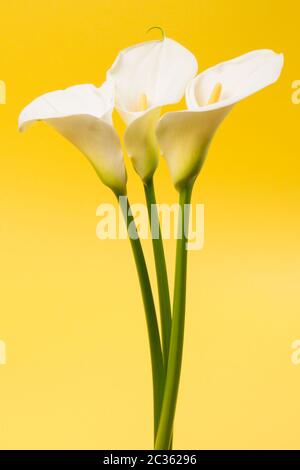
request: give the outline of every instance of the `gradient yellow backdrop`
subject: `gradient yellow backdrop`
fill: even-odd
[[[119,50],[135,43],[158,37],[156,32],[145,35],[147,27],[158,24],[164,27],[168,36],[177,40],[195,53],[201,69],[257,48],[271,48],[285,54],[285,69],[277,84],[239,104],[218,132],[194,192],[194,202],[205,203],[205,250],[190,253],[186,343],[175,436],[175,449],[300,448],[300,367],[291,363],[291,343],[300,336],[300,299],[299,286],[300,264],[300,178],[299,137],[300,107],[291,103],[291,82],[300,78],[299,29],[300,4],[296,1],[255,0],[247,3],[236,0],[146,0],[46,0],[11,0],[1,3],[0,54],[0,78],[7,84],[7,104],[0,106],[0,257],[0,339],[6,341],[8,364],[0,367],[0,449],[85,449],[152,448],[151,379],[145,321],[135,270],[128,241],[99,241],[96,237],[96,207],[102,202],[114,202],[113,195],[100,183],[91,167],[79,152],[46,125],[35,125],[25,136],[17,132],[17,117],[23,106],[42,93],[80,83],[100,84]],[[155,179],[159,201],[172,202],[177,197],[163,160]],[[132,201],[143,202],[142,186],[127,161],[129,170],[129,189]],[[167,257],[173,274],[174,241],[166,243]],[[151,245],[146,242],[145,249],[153,272]]]

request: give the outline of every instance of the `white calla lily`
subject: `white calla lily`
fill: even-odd
[[[106,82],[99,89],[92,85],[80,85],[45,94],[35,100],[22,111],[19,120],[19,127],[21,131],[25,130],[31,123],[42,120],[49,124],[72,143],[87,156],[103,183],[109,187],[118,195],[126,193],[126,183],[127,177],[119,138],[112,124],[112,112],[114,105],[114,91],[112,85]]]
[[[168,113],[161,118],[157,127],[157,138],[163,154],[167,161],[175,186],[179,189],[196,178],[204,162],[209,145],[214,134],[220,124],[236,103],[275,82],[279,78],[283,65],[283,55],[269,50],[257,50],[220,64],[205,71],[192,80],[187,87],[186,98],[187,110]]]
[[[187,83],[196,75],[198,66],[195,58],[192,53],[172,39],[166,38],[156,41],[150,41],[130,47],[121,52],[107,74],[107,80],[115,84],[116,108],[126,124],[127,128],[124,139],[126,148],[133,161],[134,168],[145,182],[152,177],[158,163],[158,147],[155,132],[156,125],[160,115],[160,110],[162,106],[179,102],[184,95]]]

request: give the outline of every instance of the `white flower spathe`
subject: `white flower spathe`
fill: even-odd
[[[158,148],[155,130],[160,114],[160,110],[162,106],[176,103],[180,101],[184,95],[187,84],[197,73],[197,61],[191,52],[172,39],[165,38],[158,41],[150,41],[127,48],[120,53],[107,74],[107,80],[113,83],[115,88],[116,108],[126,124],[127,128],[124,139],[126,148],[133,162],[134,168],[144,181],[152,176],[158,164]]]
[[[109,187],[117,194],[125,194],[127,177],[119,138],[112,124],[112,113],[114,105],[114,91],[112,85],[106,82],[99,89],[92,85],[80,85],[61,90],[48,93],[36,99],[23,110],[19,118],[19,127],[22,132],[33,122],[42,120],[49,124],[79,149],[90,161],[103,183]]]
[[[205,71],[192,80],[188,85],[186,91],[186,98],[187,110],[167,113],[160,119],[157,129],[157,138],[163,154],[167,161],[175,186],[179,188],[196,178],[203,164],[209,145],[214,134],[220,124],[236,103],[277,81],[280,75],[283,65],[283,55],[269,50],[257,50],[220,64]]]

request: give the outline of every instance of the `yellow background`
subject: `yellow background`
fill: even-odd
[[[164,27],[168,35],[192,50],[198,58],[200,70],[256,48],[271,48],[285,54],[285,69],[277,84],[239,104],[218,132],[194,192],[194,202],[205,203],[206,239],[204,251],[190,253],[186,343],[175,436],[175,447],[189,449],[300,448],[300,368],[291,363],[291,342],[300,337],[300,299],[299,286],[300,264],[300,180],[299,135],[300,107],[291,103],[291,82],[300,78],[299,29],[300,6],[298,1],[254,0],[246,3],[239,0],[150,0],[83,0],[11,0],[1,3],[0,54],[0,79],[7,83],[7,104],[0,107],[0,251],[1,257],[0,338],[7,343],[8,364],[0,367],[0,445],[1,449],[152,448],[151,381],[145,322],[135,270],[128,241],[99,241],[96,237],[96,207],[102,202],[115,202],[112,194],[100,183],[91,167],[79,152],[46,125],[37,125],[24,135],[17,133],[17,117],[22,108],[35,97],[45,92],[81,83],[100,84],[119,50],[132,44],[160,36],[155,32],[145,35],[148,26],[159,24]],[[156,177],[158,200],[168,202],[175,201],[177,196],[163,160]],[[143,202],[142,186],[129,165],[129,193],[134,202]],[[169,241],[166,245],[168,263],[172,266],[175,244]],[[153,268],[150,242],[145,244],[146,253]]]

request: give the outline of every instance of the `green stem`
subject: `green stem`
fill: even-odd
[[[155,446],[156,450],[166,450],[169,448],[172,438],[177,399],[179,387],[182,361],[184,335],[185,317],[186,295],[187,257],[186,243],[187,241],[187,229],[189,221],[189,206],[191,198],[192,186],[181,189],[180,194],[180,204],[182,216],[179,219],[179,235],[177,244],[176,265],[174,292],[173,314],[169,356],[168,365],[162,409]]]
[[[152,240],[155,263],[159,300],[162,338],[162,343],[165,366],[165,370],[167,370],[167,366],[172,322],[171,311],[171,307],[168,278],[166,263],[162,238],[161,230],[160,226],[153,180],[152,177],[144,186],[150,223],[152,230]]]
[[[127,204],[120,204],[126,224],[138,274],[139,280],[145,312],[149,339],[152,368],[153,391],[154,407],[154,436],[156,436],[158,427],[163,395],[164,385],[164,371],[163,358],[155,307],[150,281],[143,251],[139,238],[137,234],[135,222],[130,210],[130,205],[127,199]],[[132,234],[136,234],[136,237],[132,238]]]

